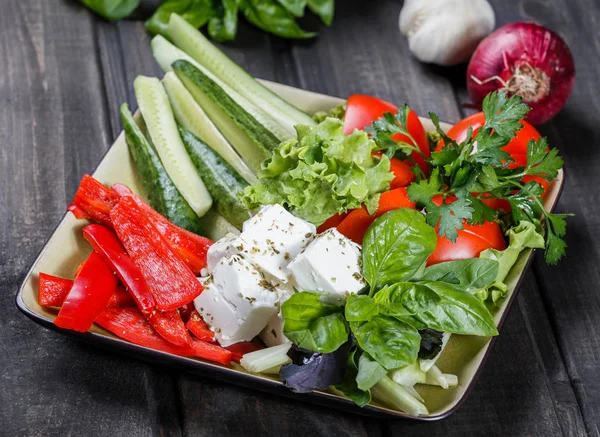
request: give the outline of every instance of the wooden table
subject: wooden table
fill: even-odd
[[[363,436],[420,435],[427,436],[484,435],[513,436],[600,435],[600,246],[594,242],[600,229],[600,204],[595,180],[600,182],[599,84],[600,72],[600,8],[598,0],[493,0],[498,25],[517,20],[536,20],[560,32],[574,52],[578,75],[572,96],[560,115],[540,129],[566,158],[567,181],[558,210],[577,214],[569,222],[568,257],[556,267],[548,268],[539,253],[475,390],[457,413],[445,420],[434,423],[374,420],[278,398],[115,355],[76,342],[34,324],[16,310],[13,299],[19,283],[58,221],[84,173],[92,171],[121,129],[117,112],[123,100],[136,107],[131,83],[138,74],[161,75],[153,59],[142,21],[104,22],[71,0],[3,0],[0,15],[0,274],[2,315],[0,319],[0,435],[64,436],[233,435],[330,435]],[[408,102],[420,115],[434,109],[443,120],[456,121],[464,115],[462,103],[469,101],[464,88],[464,67],[445,69],[420,64],[410,57],[406,42],[398,33],[397,18],[402,2],[387,0],[338,0],[336,23],[311,42],[294,43],[272,38],[243,24],[237,41],[224,49],[253,75],[340,97],[355,93],[373,94],[398,103]]]

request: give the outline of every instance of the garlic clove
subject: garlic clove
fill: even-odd
[[[400,14],[399,21],[400,32],[408,38],[410,51],[421,61],[445,66],[454,65],[467,60],[474,51],[480,41],[493,30],[495,22],[494,12],[487,0],[473,0],[469,2],[462,0],[407,0]]]

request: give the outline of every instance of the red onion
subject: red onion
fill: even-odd
[[[552,31],[536,23],[524,22],[516,22],[501,27],[484,39],[477,48],[470,61],[467,71],[467,91],[475,103],[480,103],[487,94],[496,90],[505,90],[510,94],[520,95],[532,109],[526,117],[531,124],[541,124],[555,116],[564,105],[573,87],[575,75],[575,69],[571,52],[562,38]]]

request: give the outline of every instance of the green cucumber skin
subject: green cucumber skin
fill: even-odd
[[[217,84],[192,64],[184,60],[178,60],[171,65],[178,76],[182,75],[186,77],[196,85],[217,104],[248,137],[260,148],[270,152],[274,150],[280,143],[279,139],[271,132],[264,127],[242,108]]]
[[[125,133],[126,142],[136,168],[147,195],[150,206],[174,224],[191,232],[201,235],[205,233],[198,217],[176,187],[168,175],[158,155],[133,118],[127,104],[123,104],[120,109],[121,120]]]
[[[251,215],[239,198],[239,193],[246,188],[249,184],[219,154],[190,132],[181,127],[179,127],[180,135],[191,159],[197,169],[212,197],[217,211],[231,223],[240,230],[243,224]]]

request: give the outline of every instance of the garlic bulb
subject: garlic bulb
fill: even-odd
[[[467,60],[476,48],[479,42],[493,30],[495,23],[495,17],[493,9],[487,0],[405,0],[399,19],[400,32],[408,38],[410,51],[421,61],[445,66],[454,65]]]

